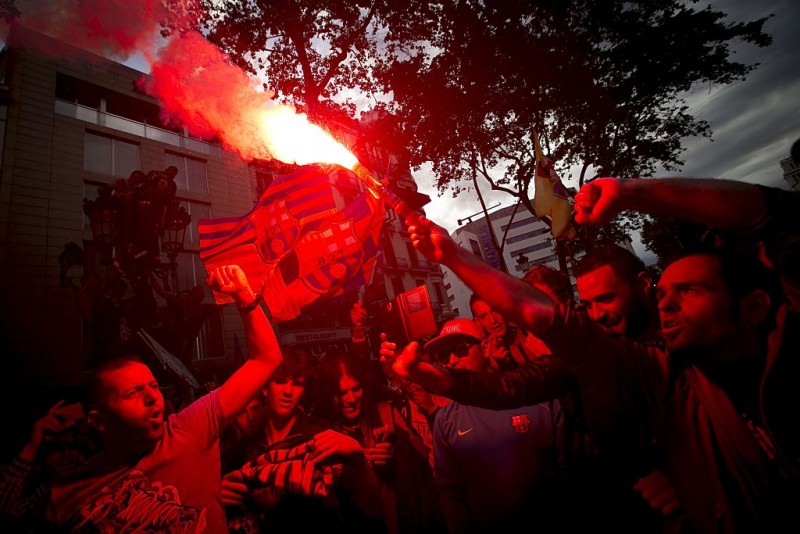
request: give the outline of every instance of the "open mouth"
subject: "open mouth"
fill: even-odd
[[[678,335],[683,328],[681,324],[673,320],[663,320],[661,324],[661,333],[664,337],[669,339],[673,338]]]

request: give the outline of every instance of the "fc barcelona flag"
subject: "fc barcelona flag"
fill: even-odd
[[[220,265],[238,264],[245,272],[254,290],[262,294],[274,320],[283,321],[296,317],[304,306],[324,295],[333,296],[369,283],[374,269],[384,212],[382,201],[366,189],[355,174],[339,165],[314,164],[301,167],[296,171],[275,180],[248,214],[240,217],[203,219],[199,223],[200,257],[208,271]],[[219,304],[231,302],[230,296],[217,293],[214,297]]]

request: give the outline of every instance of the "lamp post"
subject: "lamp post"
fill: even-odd
[[[100,292],[93,300],[106,302],[132,330],[148,326],[156,327],[164,325],[154,294],[154,285],[158,285],[151,275],[156,274],[161,278],[163,286],[156,289],[178,294],[177,257],[184,247],[185,233],[192,218],[176,197],[177,187],[175,181],[178,171],[176,167],[171,166],[164,170],[156,170],[145,173],[140,170],[133,171],[127,179],[120,179],[110,184],[98,186],[96,199],[83,199],[83,209],[89,220],[92,233],[92,244],[99,254],[86,254],[85,273],[93,273],[102,279]],[[117,334],[95,330],[94,335],[98,351],[115,352],[105,343],[99,343],[96,337],[115,338]],[[168,262],[162,262],[162,251],[166,256]]]
[[[102,252],[103,263],[107,265],[114,262],[127,278],[135,278],[142,265],[159,268],[161,251],[166,254],[169,262],[166,266],[173,274],[177,268],[176,258],[183,248],[186,230],[192,218],[180,204],[176,196],[177,186],[174,180],[177,175],[177,168],[171,166],[162,171],[157,170],[146,173],[135,169],[127,179],[98,187],[98,196],[95,200],[84,199],[84,211],[89,218],[93,239]],[[178,281],[173,278],[173,284]]]

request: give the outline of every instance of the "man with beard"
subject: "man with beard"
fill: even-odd
[[[564,362],[554,356],[542,340],[529,333],[526,345],[533,356],[527,364],[503,373],[486,373],[455,369],[445,369],[427,364],[414,365],[415,358],[410,352],[404,356],[411,364],[407,378],[417,382],[432,392],[464,404],[499,410],[521,407],[560,398],[568,415],[566,419],[568,431],[580,445],[589,441],[590,445],[576,447],[569,461],[571,471],[575,472],[570,493],[576,494],[575,483],[586,496],[580,498],[596,507],[590,518],[593,524],[607,524],[610,528],[635,531],[659,531],[681,521],[676,513],[680,507],[661,468],[660,460],[653,450],[651,429],[646,427],[641,408],[632,404],[622,413],[616,401],[601,393],[589,382],[578,379]],[[609,336],[633,339],[649,344],[658,344],[658,316],[652,293],[652,279],[641,260],[625,248],[610,244],[597,247],[581,258],[574,268],[580,300],[588,318]],[[525,282],[546,294],[553,301],[566,307],[572,300],[570,284],[542,268],[525,276]],[[380,352],[384,359],[394,360],[394,344],[383,344]],[[613,369],[603,369],[608,378],[595,377],[598,381],[615,379]],[[474,294],[473,299],[500,315],[481,297]]]
[[[150,369],[133,356],[111,360],[96,370],[90,378],[85,410],[89,424],[97,430],[103,445],[102,451],[73,473],[53,483],[50,502],[51,516],[61,529],[82,532],[117,532],[128,530],[184,532],[226,532],[220,489],[219,437],[229,418],[241,410],[266,382],[280,363],[281,353],[273,331],[260,305],[261,299],[251,288],[244,273],[237,265],[215,268],[208,280],[210,286],[233,297],[239,309],[246,331],[250,357],[222,386],[165,420],[163,396]]]
[[[777,275],[750,255],[722,250],[690,254],[666,267],[657,287],[657,301],[666,350],[608,336],[586,318],[511,277],[497,271],[460,249],[442,229],[419,216],[409,219],[412,242],[430,259],[444,263],[495,307],[543,338],[556,354],[571,366],[580,380],[615,402],[621,412],[638,405],[657,436],[657,446],[664,459],[666,472],[693,528],[701,532],[795,532],[798,528],[798,445],[793,397],[798,373],[796,316],[786,311]],[[579,194],[576,205],[579,222],[602,223],[622,209],[635,209],[654,214],[679,216],[725,228],[767,229],[773,220],[788,219],[789,212],[770,213],[770,209],[796,207],[798,198],[764,188],[719,180],[604,180],[594,181]],[[793,281],[795,251],[771,249],[770,234],[764,234],[769,257],[788,261],[775,263],[791,271],[782,273],[785,283]],[[796,222],[789,238],[779,244],[796,249]]]

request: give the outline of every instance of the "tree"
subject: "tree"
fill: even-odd
[[[579,165],[581,185],[589,172],[620,176],[650,176],[659,164],[669,170],[680,167],[683,137],[712,134],[708,123],[691,115],[682,95],[696,83],[724,84],[744,78],[755,66],[733,61],[730,48],[736,41],[766,47],[772,39],[762,31],[766,18],[748,22],[728,22],[724,13],[712,8],[694,9],[692,0],[558,0],[473,2],[462,0],[427,2],[284,0],[203,0],[208,11],[201,22],[209,37],[245,69],[262,75],[279,100],[294,104],[318,123],[355,118],[367,95],[375,100],[368,106],[388,113],[383,120],[374,122],[365,134],[384,151],[403,156],[414,168],[431,161],[439,190],[468,188],[473,175],[519,199],[532,214],[531,187],[535,163],[532,134],[537,131],[560,171]]]
[[[474,169],[495,188],[517,197],[532,211],[529,188],[534,174],[533,132],[537,131],[560,169],[581,164],[581,184],[589,167],[604,175],[649,176],[659,164],[670,170],[681,165],[681,140],[686,136],[710,135],[709,124],[691,115],[682,94],[697,82],[722,84],[741,79],[755,67],[732,61],[729,46],[736,40],[764,47],[772,41],[762,30],[765,19],[744,23],[726,23],[724,14],[709,7],[698,11],[677,0],[626,2],[615,0],[540,1],[536,2],[448,2],[433,44],[439,52],[428,64],[420,57],[396,63],[383,75],[393,90],[415,165],[431,160],[440,190],[457,189],[468,183]]]
[[[325,0],[232,0],[224,2],[201,0],[204,8],[200,23],[208,39],[230,55],[232,61],[247,71],[265,78],[265,88],[275,92],[278,100],[292,104],[311,115],[343,111],[351,117],[355,116],[358,103],[366,97],[378,97],[387,89],[374,75],[375,70],[399,55],[410,56],[425,53],[427,28],[436,25],[435,5],[422,2],[403,3],[386,0],[329,1]]]

